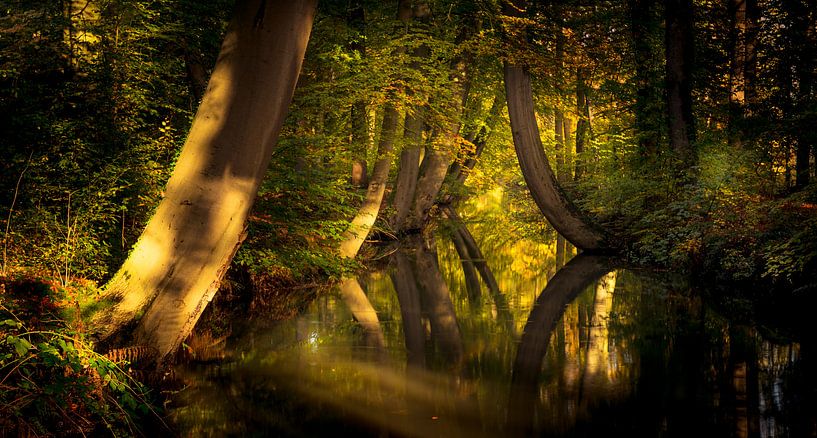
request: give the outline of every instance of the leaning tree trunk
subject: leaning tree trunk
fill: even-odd
[[[380,139],[378,149],[378,160],[375,165],[365,198],[361,207],[353,220],[349,229],[344,233],[340,248],[340,253],[342,257],[354,258],[367,237],[377,218],[383,198],[391,164],[395,133],[397,129],[399,116],[398,112],[391,104],[387,104],[384,110]]]
[[[577,247],[586,250],[600,249],[608,247],[604,234],[582,217],[577,209],[569,199],[558,182],[545,154],[536,121],[529,73],[522,67],[506,63],[504,71],[508,108],[515,148],[522,172],[533,198],[546,218],[557,231]]]
[[[219,58],[181,154],[165,191],[166,195],[127,260],[106,287],[103,298],[111,307],[93,319],[103,339],[132,321],[150,304],[135,331],[135,341],[155,347],[161,360],[173,352],[190,332],[207,304],[218,289],[220,282],[245,234],[246,220],[266,170],[295,88],[315,13],[316,1],[247,0],[239,2],[231,28],[224,41]]]

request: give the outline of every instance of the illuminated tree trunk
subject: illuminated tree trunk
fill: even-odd
[[[692,74],[694,54],[693,27],[693,6],[691,0],[665,0],[665,5],[666,91],[668,118],[669,138],[671,147],[676,157],[682,162],[684,167],[690,167],[695,160],[693,145],[695,138],[695,132],[692,105]]]
[[[730,0],[729,6],[732,23],[730,35],[730,67],[729,86],[730,90],[729,97],[729,144],[734,148],[739,148],[743,145],[739,126],[743,115],[743,109],[746,102],[746,72],[747,58],[746,53],[747,43],[747,0]]]
[[[314,17],[316,1],[247,0],[240,1],[205,94],[165,192],[165,196],[127,260],[106,287],[102,299],[109,308],[93,319],[103,339],[132,321],[148,307],[135,330],[135,341],[156,347],[160,358],[167,358],[190,332],[207,304],[218,289],[222,278],[245,235],[246,220],[266,170],[295,88]]]
[[[399,115],[397,111],[391,104],[387,104],[384,110],[382,125],[378,149],[378,158],[362,205],[352,222],[350,228],[344,233],[340,248],[340,253],[342,257],[354,258],[374,225],[380,210],[391,165],[394,139],[399,121]]]

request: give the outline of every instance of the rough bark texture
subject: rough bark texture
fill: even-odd
[[[373,174],[369,184],[366,196],[361,207],[353,220],[349,229],[344,233],[340,248],[340,253],[342,257],[354,258],[371,230],[378,216],[384,194],[392,159],[394,139],[398,124],[399,115],[396,109],[391,105],[385,105],[381,133],[378,148],[378,160],[375,165]]]
[[[155,347],[162,359],[172,353],[189,333],[216,290],[225,271],[243,238],[246,220],[269,161],[295,87],[312,25],[316,1],[287,2],[281,1],[249,0],[239,2],[231,29],[225,39],[207,90],[159,207],[125,263],[106,287],[102,299],[112,307],[94,318],[94,325],[104,338],[130,322],[150,303],[134,334],[137,343],[144,343]]]
[[[693,145],[695,138],[695,132],[692,105],[692,74],[694,54],[693,29],[693,6],[691,0],[665,0],[666,91],[669,137],[671,147],[677,158],[687,167],[692,165],[695,160]]]
[[[403,229],[398,231],[422,229],[429,215],[429,213],[443,184],[448,169],[453,159],[453,155],[449,150],[435,149],[428,147],[426,151],[420,170],[416,186],[412,210],[407,222]]]
[[[536,404],[543,359],[547,350],[552,331],[566,309],[567,305],[581,292],[611,270],[611,261],[604,257],[579,255],[557,272],[537,298],[526,323],[519,345],[513,367],[511,383],[511,392],[509,402],[509,418],[512,428],[530,437],[532,412]]]
[[[399,166],[393,202],[395,213],[391,220],[392,228],[396,231],[402,230],[410,211],[416,188],[420,162],[422,137],[422,120],[415,115],[407,115],[406,117],[404,137],[406,144],[400,154]]]
[[[567,197],[557,180],[544,152],[535,116],[530,77],[524,68],[506,63],[504,73],[508,107],[515,148],[523,175],[533,198],[547,219],[555,229],[577,247],[586,250],[600,249],[608,247],[604,235],[581,216],[577,209]]]

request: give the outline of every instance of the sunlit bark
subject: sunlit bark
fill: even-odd
[[[378,149],[378,158],[362,205],[348,230],[344,232],[340,246],[340,253],[342,257],[354,258],[371,230],[378,216],[384,195],[391,165],[395,134],[399,123],[399,115],[396,109],[390,104],[385,106]]]
[[[603,234],[582,217],[564,192],[549,164],[543,148],[535,118],[530,79],[529,74],[521,67],[506,63],[505,70],[505,81],[508,99],[508,106],[515,147],[523,175],[534,199],[542,212],[555,229],[577,247],[584,249],[600,249],[608,246]]]
[[[405,226],[405,222],[409,215],[415,194],[420,168],[421,148],[423,144],[423,132],[424,110],[423,106],[417,106],[406,114],[404,126],[404,136],[405,144],[401,152],[398,166],[398,172],[393,201],[395,212],[390,221],[392,228],[399,233]],[[408,27],[412,19],[423,20],[427,18],[429,11],[426,5],[422,2],[412,9],[411,2],[405,0],[400,0],[398,18]],[[427,46],[421,45],[415,49],[412,55],[415,59],[411,64],[411,69],[418,69],[422,59],[429,57],[430,51]]]
[[[587,96],[588,84],[587,86],[586,68],[578,67],[576,75],[576,109],[578,116],[576,128],[575,151],[575,163],[574,178],[577,182],[581,177],[584,171],[584,158],[585,146],[591,130],[589,100]]]
[[[207,304],[212,299],[235,252],[243,240],[246,220],[269,161],[294,91],[310,32],[316,1],[296,2],[253,0],[239,2],[231,29],[226,37],[208,87],[165,192],[165,196],[127,260],[106,287],[102,299],[109,308],[94,317],[94,325],[104,338],[132,321],[150,304],[135,331],[135,341],[156,347],[162,359],[173,352],[190,332]]]

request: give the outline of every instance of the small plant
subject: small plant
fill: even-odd
[[[0,429],[17,433],[21,436],[60,436],[68,434],[83,435],[109,433],[114,436],[123,435],[140,435],[139,420],[151,414],[159,418],[151,403],[148,390],[128,374],[129,362],[115,362],[93,350],[91,342],[82,334],[67,328],[62,320],[46,319],[52,315],[46,314],[37,322],[24,323],[7,304],[13,307],[19,303],[9,299],[3,283],[0,298]],[[37,305],[57,307],[50,302]],[[48,300],[47,295],[37,300]]]

